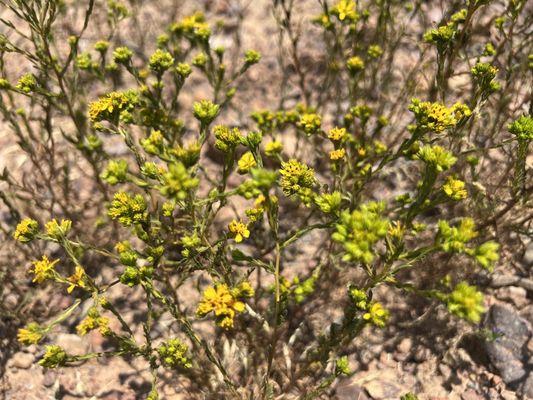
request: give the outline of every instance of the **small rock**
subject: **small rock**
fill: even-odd
[[[524,288],[516,286],[507,286],[509,287],[500,288],[497,292],[497,297],[502,300],[510,301],[519,308],[521,308],[529,304],[529,300],[527,298],[527,292]]]
[[[492,374],[490,378],[490,383],[491,381],[492,385],[497,386],[502,384],[502,380],[500,376],[493,374]]]
[[[407,353],[411,350],[413,343],[411,338],[404,338],[399,344],[397,347],[398,351],[402,353]]]
[[[494,388],[490,388],[488,392],[488,399],[485,397],[487,400],[502,400],[502,398],[498,390]]]
[[[34,344],[25,347],[24,351],[31,354],[37,354],[40,350],[38,346]]]
[[[521,380],[525,375],[526,371],[523,367],[521,360],[517,358],[514,353],[505,347],[494,344],[489,352],[489,356],[493,364],[499,371],[503,380],[508,384]]]
[[[453,367],[469,367],[475,364],[469,354],[465,349],[461,348],[457,348],[452,351],[449,351],[444,358],[444,362]]]
[[[88,343],[78,336],[74,334],[61,333],[57,335],[56,344],[60,346],[69,354],[76,355],[85,354],[88,349]]]
[[[529,321],[533,321],[533,304],[532,304],[525,307],[521,310],[520,311],[520,315],[524,320]]]
[[[403,389],[399,387],[394,383],[399,379],[394,371],[385,369],[380,372],[379,378],[366,382],[363,386],[371,397],[376,400],[399,398],[402,393]]]
[[[439,363],[438,367],[439,371],[444,378],[447,378],[451,376],[452,372],[451,368],[447,365],[444,363]]]
[[[10,361],[10,364],[12,368],[24,369],[29,369],[32,365],[34,360],[34,356],[32,354],[21,352],[19,352],[14,354]]]
[[[381,352],[379,358],[380,360],[380,364],[386,367],[392,367],[396,366],[397,363],[393,359],[389,353],[385,352]]]
[[[398,343],[397,349],[394,353],[394,358],[398,361],[404,361],[408,360],[411,356],[411,352],[413,344],[412,339],[410,338],[403,338],[399,344]]]
[[[416,350],[414,354],[414,360],[419,363],[421,363],[427,360],[428,360],[429,356],[430,356],[431,352],[428,348],[421,346],[419,346]]]
[[[14,308],[19,302],[20,301],[15,294],[11,293],[8,293],[3,300],[4,304],[3,306],[8,310]]]
[[[500,395],[503,400],[516,400],[517,398],[515,392],[514,392],[507,390],[503,390],[500,394]]]
[[[520,389],[520,391],[522,395],[525,399],[533,398],[533,372],[530,372]]]
[[[54,385],[57,380],[57,375],[56,371],[51,370],[47,369],[45,373],[43,379],[43,385],[46,387],[50,387]]]
[[[475,391],[471,389],[467,389],[461,396],[461,399],[464,400],[483,400],[484,398],[484,397],[480,395]]]
[[[485,322],[485,327],[500,336],[497,339],[486,342],[485,347],[489,358],[494,367],[499,371],[500,375],[506,384],[515,384],[525,377],[526,373],[525,367],[526,355],[524,354],[525,346],[532,334],[530,325],[510,306],[496,304],[491,307]]]
[[[340,384],[338,388],[336,389],[335,393],[337,399],[342,400],[370,400],[363,389],[358,386],[353,384],[349,385],[344,385]]]
[[[527,267],[533,265],[533,241],[531,242],[530,242],[526,248],[526,250],[523,257],[523,264]]]

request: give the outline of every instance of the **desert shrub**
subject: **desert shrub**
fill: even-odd
[[[366,330],[379,330],[402,320],[384,290],[396,299],[415,297],[427,299],[425,305],[449,310],[451,321],[467,320],[475,330],[485,309],[481,286],[498,263],[502,246],[513,249],[512,232],[531,236],[531,189],[526,158],[533,133],[530,90],[532,64],[526,1],[448,1],[439,24],[428,23],[427,14],[436,1],[316,1],[314,18],[294,22],[298,1],[276,0],[270,6],[278,28],[278,76],[274,71],[268,84],[279,88],[277,100],[267,99],[265,108],[252,110],[238,97],[241,89],[261,98],[262,91],[246,76],[262,64],[262,55],[254,49],[242,49],[236,38],[231,49],[213,44],[225,25],[209,21],[201,11],[174,17],[156,38],[143,36],[138,3],[1,0],[9,16],[1,20],[8,32],[0,37],[1,97],[0,105],[6,133],[25,155],[27,169],[4,169],[0,194],[6,214],[1,229],[9,247],[17,250],[2,274],[8,295],[20,296],[38,289],[50,301],[9,310],[20,344],[44,346],[39,364],[47,368],[70,367],[94,358],[124,357],[144,359],[154,378],[148,399],[157,399],[159,382],[170,374],[191,398],[318,398],[328,395],[338,376],[350,374],[349,358],[358,337]],[[69,354],[54,342],[54,335],[63,328],[84,336],[95,330],[106,339],[103,350],[86,354]],[[98,40],[83,39],[94,24],[98,24]],[[131,25],[133,43],[120,34],[129,20]],[[203,82],[209,90],[197,90],[191,79]],[[24,72],[14,78],[13,65],[23,65]],[[311,59],[303,47],[313,42]],[[51,300],[67,297],[66,305]]]

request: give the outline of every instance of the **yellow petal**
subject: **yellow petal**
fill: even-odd
[[[245,304],[243,302],[237,301],[233,304],[233,309],[238,312],[243,312],[245,309]]]

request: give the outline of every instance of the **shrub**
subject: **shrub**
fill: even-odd
[[[237,96],[251,83],[247,76],[266,59],[256,50],[235,48],[240,58],[213,44],[222,31],[199,11],[172,22],[149,46],[123,45],[117,32],[136,11],[117,1],[68,3],[49,1],[0,1],[13,12],[4,25],[22,24],[27,33],[16,29],[0,40],[1,93],[0,110],[11,139],[18,144],[33,169],[23,174],[8,168],[3,171],[1,197],[8,215],[1,229],[28,265],[29,279],[8,271],[17,290],[31,291],[29,280],[50,289],[57,296],[68,296],[68,308],[49,308],[52,315],[32,316],[31,310],[17,316],[19,343],[45,345],[39,364],[47,368],[68,367],[93,358],[136,357],[145,360],[154,377],[149,399],[156,399],[163,368],[172,371],[192,398],[317,398],[328,395],[338,376],[351,374],[348,359],[352,343],[367,330],[386,329],[403,318],[382,296],[384,288],[398,298],[420,297],[475,325],[480,322],[484,307],[482,292],[466,280],[479,281],[498,264],[500,250],[511,231],[527,232],[531,202],[526,160],[533,135],[525,88],[532,69],[526,46],[513,47],[525,34],[525,1],[509,1],[503,13],[494,1],[467,0],[464,10],[452,1],[438,26],[424,27],[425,1],[322,1],[315,17],[304,22],[316,42],[316,61],[303,61],[302,38],[295,26],[292,1],[273,1],[271,7],[279,28],[279,70],[285,75],[278,103],[265,101],[269,109],[250,110],[250,117],[238,125],[231,116],[232,109],[247,108]],[[106,350],[85,354],[70,354],[53,342],[57,332],[74,326],[80,337],[96,330],[106,338]],[[108,34],[89,44],[83,36],[103,9]],[[59,24],[75,11],[84,11],[84,23],[65,39]],[[29,72],[14,80],[8,67],[19,60]],[[195,93],[190,76],[206,81],[211,91]],[[309,261],[291,262],[298,248],[313,255]],[[141,319],[130,319],[134,299],[140,302]],[[296,90],[299,103],[291,104],[284,85]],[[416,52],[407,65],[399,65],[401,54]],[[180,100],[185,92],[193,92],[196,102]],[[453,79],[467,75],[471,80],[458,84]],[[237,350],[228,355],[227,344],[235,343]],[[253,96],[261,97],[261,88],[252,86]]]

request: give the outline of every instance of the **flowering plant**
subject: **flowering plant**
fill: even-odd
[[[12,219],[4,230],[28,258],[31,281],[68,298],[68,306],[51,316],[19,324],[18,341],[25,345],[44,345],[40,365],[47,368],[69,367],[94,358],[135,357],[145,361],[153,377],[147,399],[157,399],[164,369],[176,375],[191,398],[318,398],[328,396],[340,375],[349,375],[350,344],[367,330],[385,329],[399,320],[383,293],[421,297],[476,326],[485,309],[482,291],[469,282],[492,271],[500,260],[497,230],[521,229],[531,218],[524,211],[531,201],[526,160],[533,124],[521,92],[509,108],[509,94],[532,69],[523,48],[513,54],[507,34],[524,24],[525,1],[511,1],[497,28],[506,38],[496,48],[469,43],[469,31],[483,16],[496,14],[489,1],[469,0],[464,9],[451,8],[439,26],[418,33],[425,46],[411,70],[397,83],[393,62],[399,43],[413,43],[412,33],[395,25],[397,19],[420,18],[422,2],[322,1],[318,15],[309,20],[324,39],[324,76],[303,65],[291,11],[292,1],[272,1],[281,39],[292,43],[290,54],[281,56],[280,69],[289,76],[301,102],[290,105],[283,93],[279,106],[251,111],[249,119],[238,123],[229,116],[250,73],[261,66],[262,54],[249,48],[236,57],[212,43],[221,30],[198,11],[175,21],[154,42],[152,52],[126,45],[112,34],[89,45],[81,41],[100,3],[90,0],[72,6],[58,1],[1,1],[31,33],[13,32],[36,46],[32,53],[11,37],[0,36],[0,109],[4,121],[35,168],[31,185],[7,169],[1,177],[7,188],[1,198]],[[73,355],[53,342],[56,332],[74,322],[77,335],[100,334],[109,344],[105,350]],[[58,37],[57,21],[68,16],[71,6],[85,10],[83,27],[68,38],[67,52],[54,44]],[[509,166],[514,172],[491,188],[491,149],[516,150]],[[120,2],[108,0],[106,17],[109,31],[114,33],[131,12]],[[6,65],[18,55],[38,68],[11,82]],[[455,69],[470,65],[470,97],[453,91]],[[191,80],[202,78],[210,88],[210,93],[187,103],[180,98],[191,89]],[[130,296],[141,299],[141,319],[128,318]],[[434,77],[424,85],[410,85],[412,78],[432,70]],[[505,57],[516,57],[517,67],[503,73]],[[230,357],[224,343],[233,343],[240,349]],[[91,188],[73,195],[75,182]],[[514,209],[522,221],[504,220]],[[83,164],[81,179],[75,176],[76,163]],[[421,278],[424,273],[434,276],[430,285]],[[491,191],[509,193],[506,201]],[[55,147],[60,141],[71,154]],[[26,198],[30,207],[17,206]],[[334,307],[337,319],[329,320]]]

